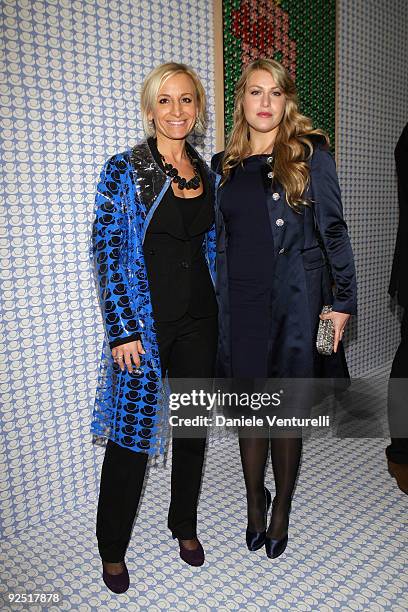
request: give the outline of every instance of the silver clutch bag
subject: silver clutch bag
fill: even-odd
[[[334,345],[334,328],[333,321],[329,319],[324,320],[320,320],[318,330],[316,343],[316,347],[319,354],[326,355],[331,355],[333,351]],[[332,311],[332,306],[328,305],[324,305],[322,309],[321,314],[326,314]]]

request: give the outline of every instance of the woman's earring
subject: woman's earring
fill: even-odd
[[[197,134],[203,134],[204,130],[204,127],[200,117],[197,116],[194,124],[193,129]]]

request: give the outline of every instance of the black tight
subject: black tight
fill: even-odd
[[[251,531],[261,532],[265,529],[264,518],[265,507],[264,476],[269,447],[271,448],[271,457],[275,483],[275,496],[271,521],[267,531],[268,537],[279,539],[286,533],[288,525],[288,514],[299,467],[303,440],[299,437],[287,438],[265,438],[245,437],[245,429],[241,429],[239,442],[241,458],[247,494],[248,528]]]

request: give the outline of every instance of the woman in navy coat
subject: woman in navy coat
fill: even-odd
[[[274,60],[256,60],[247,66],[237,84],[233,127],[225,152],[215,155],[211,165],[222,177],[216,203],[217,248],[217,293],[219,304],[219,332],[218,375],[236,379],[294,378],[308,379],[325,376],[348,376],[341,340],[349,315],[356,314],[356,281],[352,250],[343,216],[340,192],[334,162],[328,150],[327,137],[319,130],[313,130],[310,120],[299,113],[294,83],[286,70]],[[289,511],[300,460],[302,444],[301,437],[254,437],[241,428],[239,442],[247,496],[248,523],[246,537],[249,550],[257,550],[265,544],[267,556],[274,559],[285,550],[288,538]],[[332,304],[332,312],[321,317],[332,319],[335,331],[334,352],[330,357],[322,357],[316,351],[316,338],[321,310],[324,304]],[[266,519],[271,499],[269,491],[264,485],[264,473],[270,447],[276,490],[269,527]]]

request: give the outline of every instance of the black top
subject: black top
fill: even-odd
[[[204,254],[203,245],[205,234],[214,223],[214,211],[210,196],[207,174],[204,169],[199,168],[204,190],[202,195],[191,198],[176,197],[170,185],[155,212],[147,230],[144,245],[144,252],[150,288],[154,317],[157,322],[177,320],[187,313],[196,318],[215,315],[217,311],[215,293]],[[157,163],[163,167],[161,158],[154,139],[149,139],[148,144]]]
[[[156,322],[175,321],[187,313],[196,318],[214,316],[217,312],[215,293],[203,250],[205,234],[214,223],[214,210],[211,200],[207,174],[200,161],[200,172],[204,189],[203,194],[192,198],[182,198],[175,195],[170,185],[154,213],[147,229],[143,249],[149,284],[154,318]],[[156,163],[163,168],[163,164],[154,139],[149,137],[148,143]],[[140,339],[140,334],[133,334],[125,340],[119,339],[110,343],[110,348]]]
[[[270,169],[266,161],[267,155],[254,155],[247,158],[232,171],[232,175],[221,190],[220,199],[220,207],[224,217],[227,236],[228,275],[232,282],[242,282],[242,290],[251,298],[263,293],[271,287],[273,275],[273,260],[274,248],[273,237],[268,214],[267,203],[266,185],[264,176]]]
[[[266,161],[267,155],[254,155],[247,158],[233,170],[230,178],[223,187],[220,194],[220,207],[225,221],[230,321],[231,365],[233,376],[255,378],[268,376],[268,359],[272,288],[274,269],[274,244],[268,211],[268,200],[266,190],[269,186],[263,178],[271,170]]]

